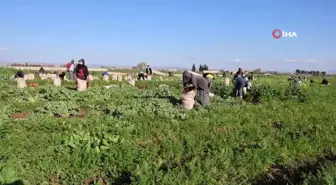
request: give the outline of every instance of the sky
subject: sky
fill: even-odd
[[[297,69],[313,70],[336,71],[335,63],[336,59],[336,1],[332,0],[259,0],[255,1],[245,0],[124,0],[49,0],[0,0],[0,61],[13,62],[25,62],[38,63],[43,62],[64,64],[73,59],[77,60],[84,58],[87,64],[91,64],[115,66],[134,66],[138,63],[144,61],[153,66],[170,66],[191,68],[192,64],[205,64],[214,69],[235,69],[239,67],[246,69],[260,68],[264,70],[293,71]],[[276,28],[288,32],[295,32],[298,37],[274,39],[271,32]]]

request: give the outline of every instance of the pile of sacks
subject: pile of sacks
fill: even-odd
[[[25,80],[34,80],[35,79],[35,75],[30,73],[28,75],[27,73],[24,77]]]
[[[47,74],[39,73],[39,76],[41,79],[42,80],[52,79],[53,81],[54,77],[55,79],[57,75],[55,74]]]

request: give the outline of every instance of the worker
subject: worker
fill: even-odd
[[[146,76],[147,80],[151,80],[152,74],[152,70],[150,66],[148,65],[147,64],[146,72]]]
[[[323,85],[328,85],[329,83],[327,79],[325,78],[324,78],[321,83]]]
[[[39,70],[40,75],[41,74],[44,74],[45,71],[43,67],[42,66]]]
[[[243,96],[243,89],[246,83],[245,77],[244,79],[243,77],[238,75],[234,80],[234,92],[235,96],[241,98],[242,100]]]
[[[204,77],[200,76],[193,75],[193,74],[186,70],[183,73],[183,85],[185,88],[191,85],[198,90],[195,98],[196,100],[195,105],[202,106],[210,104],[209,84],[209,83]]]
[[[74,72],[74,73],[76,77],[77,90],[80,91],[85,91],[88,87],[88,78],[89,74],[87,66],[85,65],[85,61],[84,59],[80,59],[78,62],[78,64],[75,69]]]
[[[27,85],[26,81],[24,77],[24,73],[22,71],[18,71],[15,76],[15,79],[17,83],[17,87],[21,89],[26,88],[27,86]]]

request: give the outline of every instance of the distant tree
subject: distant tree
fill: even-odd
[[[147,66],[147,63],[145,62],[139,62],[141,63],[137,64],[137,69],[142,72],[144,72]]]
[[[258,68],[251,71],[251,72],[256,74],[260,74],[261,72],[261,68]]]
[[[325,70],[324,72],[323,70],[321,73],[322,76],[325,76],[326,74]]]
[[[297,74],[301,74],[301,70],[297,69],[296,69],[295,73]]]
[[[203,70],[209,70],[208,66],[205,64],[203,66]]]
[[[196,68],[195,64],[193,64],[192,69],[193,72],[196,72]]]
[[[320,75],[320,71],[316,71],[316,75],[319,76]]]
[[[199,72],[202,72],[204,69],[203,65],[200,65],[199,68]]]
[[[26,62],[26,66],[28,66],[28,62]]]

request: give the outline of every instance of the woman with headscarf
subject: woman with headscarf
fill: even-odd
[[[88,69],[86,65],[85,66],[85,61],[84,59],[80,59],[78,62],[78,64],[75,69],[74,72],[76,78],[77,88],[78,91],[85,91],[87,89],[88,85],[88,79],[87,81],[89,74]]]
[[[15,79],[17,83],[17,87],[21,89],[26,88],[27,86],[27,85],[26,81],[24,77],[24,73],[22,71],[18,71],[15,76]]]
[[[187,85],[191,85],[194,86],[197,90],[196,98],[196,102],[195,103],[203,106],[204,105],[208,105],[210,102],[209,88],[209,84],[207,80],[202,76],[198,76],[194,75],[188,71],[186,69],[183,73],[183,84],[185,88],[189,86]]]

